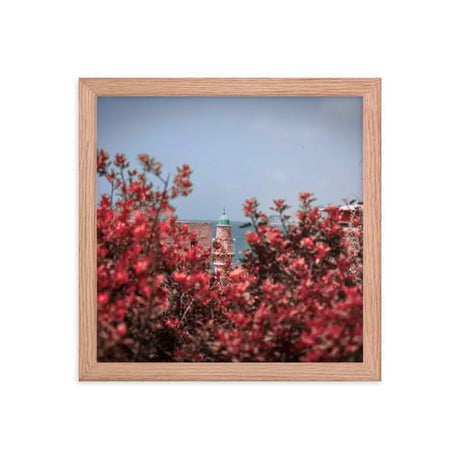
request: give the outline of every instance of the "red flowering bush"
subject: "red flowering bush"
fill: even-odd
[[[196,234],[177,222],[171,202],[177,196],[187,196],[191,191],[190,166],[178,167],[174,178],[163,177],[161,163],[147,155],[139,155],[141,172],[131,168],[124,155],[116,155],[114,163],[102,149],[98,154],[97,172],[111,183],[111,193],[101,197],[97,213],[98,327],[98,360],[105,361],[354,361],[362,359],[362,292],[361,269],[362,253],[359,244],[361,223],[354,218],[355,231],[346,233],[340,226],[341,210],[331,206],[322,214],[318,208],[312,206],[313,199],[306,193],[301,194],[297,222],[292,223],[286,215],[288,207],[283,200],[275,200],[275,209],[280,215],[283,228],[269,227],[267,216],[259,211],[256,199],[246,200],[243,213],[251,220],[252,228],[246,235],[249,247],[240,266],[228,269],[216,279],[211,273],[211,254],[196,243]],[[350,235],[359,243],[350,245]]]
[[[291,223],[285,213],[288,207],[283,200],[275,200],[275,209],[280,215],[282,229],[269,226],[267,216],[259,211],[256,199],[247,200],[243,212],[251,219],[254,230],[245,235],[251,249],[246,250],[242,266],[228,274],[230,281],[223,296],[227,314],[233,325],[230,329],[221,328],[218,332],[218,346],[223,355],[235,361],[354,361],[362,359],[362,287],[361,272],[351,272],[352,257],[356,257],[355,250],[351,254],[341,225],[341,210],[332,206],[326,209],[323,217],[318,207],[312,207],[313,198],[307,193],[301,193],[300,198],[300,209],[296,214],[299,222]]]
[[[99,175],[107,178],[111,185],[111,196],[102,195],[97,212],[98,359],[113,361],[170,361],[186,342],[194,340],[207,318],[212,316],[211,304],[215,296],[211,285],[210,254],[194,241],[196,234],[190,232],[186,225],[178,225],[170,200],[180,195],[184,196],[190,193],[192,185],[189,178],[192,170],[186,165],[178,169],[170,186],[170,177],[161,177],[161,163],[146,155],[139,155],[142,171],[131,169],[124,155],[117,155],[114,164],[110,162],[107,154],[101,150],[98,154],[97,170]],[[190,358],[199,360],[204,357],[197,349]]]

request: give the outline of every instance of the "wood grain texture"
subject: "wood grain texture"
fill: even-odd
[[[96,302],[97,290],[96,267],[96,205],[97,201],[96,192],[97,120],[97,96],[80,80],[79,91],[79,237],[79,375],[81,380],[96,365],[97,357],[97,311]]]
[[[211,78],[170,79],[166,78],[156,79],[119,79],[115,78],[101,79],[82,78],[80,81],[98,96],[361,96],[368,92],[378,84],[379,79],[300,79],[296,78],[288,79],[266,78],[225,78],[221,79]]]
[[[79,194],[80,198],[79,231],[79,378],[84,381],[105,380],[163,380],[216,381],[221,380],[294,381],[298,380],[323,381],[373,381],[381,379],[381,79],[275,79],[269,78],[253,79],[105,79],[81,78],[80,82],[79,101]],[[97,96],[363,96],[363,175],[364,221],[364,355],[362,363],[97,363],[96,246],[96,202]]]
[[[364,356],[363,360],[376,380],[381,380],[381,152],[381,82],[379,81],[363,97],[363,199],[364,203],[363,256],[363,322]]]

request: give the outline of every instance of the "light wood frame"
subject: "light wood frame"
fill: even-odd
[[[381,380],[381,127],[381,80],[376,78],[352,79],[277,79],[270,78],[228,79],[199,78],[195,79],[153,79],[81,78],[79,82],[79,379],[84,381],[103,380],[177,380],[200,381],[232,380],[289,381],[309,380],[314,381],[362,381]],[[363,363],[97,363],[96,246],[96,206],[97,96],[363,96],[363,176],[364,220],[364,318],[364,354]]]

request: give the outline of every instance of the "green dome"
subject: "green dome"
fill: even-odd
[[[218,220],[218,225],[230,225],[230,221],[229,219],[225,214],[225,210],[224,208],[223,214]]]

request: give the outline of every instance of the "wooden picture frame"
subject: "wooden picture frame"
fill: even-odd
[[[282,381],[373,381],[381,379],[381,139],[381,80],[376,78],[352,79],[277,79],[271,78],[227,79],[202,78],[180,79],[80,78],[79,83],[79,379],[83,381],[106,380],[164,380],[211,381],[225,380]],[[97,362],[96,247],[96,164],[97,142],[97,96],[361,96],[363,100],[363,196],[365,205],[364,220],[364,307],[363,362],[357,363],[105,363]]]

